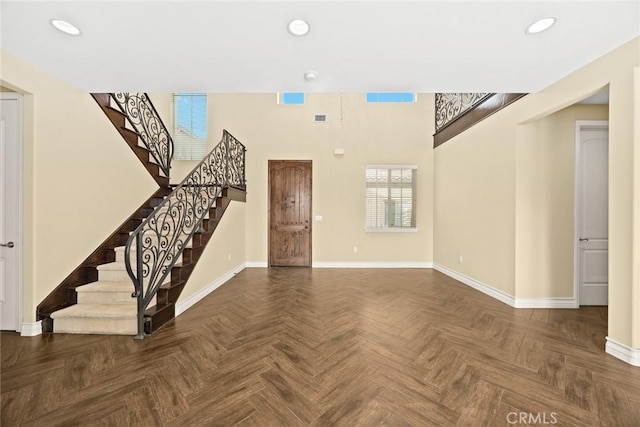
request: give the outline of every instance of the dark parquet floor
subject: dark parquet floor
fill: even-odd
[[[143,342],[130,337],[64,334],[23,337],[4,331],[1,336],[1,426],[199,426],[492,426],[538,424],[565,426],[640,426],[640,370],[603,353],[608,319],[606,308],[593,307],[574,310],[514,309],[432,270],[247,269]]]

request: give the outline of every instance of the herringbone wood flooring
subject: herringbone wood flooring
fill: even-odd
[[[59,334],[28,338],[2,332],[2,425],[55,426],[59,425],[168,426],[216,425],[227,426],[332,426],[500,426],[519,419],[519,413],[532,414],[528,421],[566,426],[640,426],[640,370],[603,353],[607,308],[584,308],[577,310],[515,310],[432,270],[247,269],[181,316],[142,342],[121,336],[79,336]]]

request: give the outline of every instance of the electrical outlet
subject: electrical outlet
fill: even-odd
[[[356,246],[353,247],[353,252],[356,253],[358,252],[358,247]]]
[[[459,262],[462,263],[463,263],[463,257],[460,253],[459,258]]]
[[[232,254],[228,253],[228,258],[229,262],[231,259],[231,255]]]

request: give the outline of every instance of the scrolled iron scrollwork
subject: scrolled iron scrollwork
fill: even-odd
[[[448,124],[453,121],[492,94],[490,93],[437,93],[435,98],[436,120],[436,132],[440,130]]]
[[[135,290],[133,294],[138,298],[138,338],[144,337],[144,312],[168,277],[172,269],[192,240],[194,234],[202,227],[202,223],[224,188],[231,186],[242,189],[246,189],[244,169],[246,147],[225,130],[222,139],[216,146],[164,200],[151,214],[130,236],[125,247],[125,264],[129,275],[134,283]]]
[[[226,178],[229,185],[240,188],[243,188],[245,184],[245,149],[243,145],[232,136],[228,140],[226,156],[229,160],[229,164],[227,170],[227,176]]]
[[[149,151],[155,163],[157,163],[165,176],[169,178],[169,173],[170,165],[173,154],[173,141],[167,129],[146,93],[110,93],[111,96],[115,103],[126,116],[129,123],[134,130],[139,134],[142,141],[145,146]]]

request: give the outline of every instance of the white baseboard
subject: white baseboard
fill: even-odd
[[[268,263],[265,261],[247,261],[244,265],[248,268],[264,268],[268,267]]]
[[[413,268],[420,269],[433,268],[433,264],[429,262],[314,262],[312,266],[315,268]]]
[[[607,336],[606,339],[605,352],[625,362],[634,366],[640,367],[640,349],[631,348],[614,340]]]
[[[246,263],[242,263],[235,267],[231,270],[215,280],[204,288],[187,298],[178,302],[176,305],[175,313],[176,317],[183,313],[195,304],[232,278],[246,267]]]
[[[41,320],[36,322],[22,322],[22,324],[20,332],[21,336],[36,336],[42,334],[42,324]]]
[[[438,264],[434,264],[434,269],[471,287],[504,303],[516,308],[555,308],[562,309],[579,307],[574,297],[532,298],[518,298],[508,294],[448,268]]]
[[[571,298],[567,297],[563,298],[560,297],[556,298],[517,298],[516,296],[514,308],[546,308],[569,309],[579,308],[579,306],[576,302],[576,299],[572,297]]]
[[[315,268],[433,268],[433,263],[407,262],[313,262],[312,267]],[[268,267],[268,263],[264,261],[251,261],[246,263],[246,268],[264,268]]]
[[[515,298],[512,296],[502,291],[496,289],[490,286],[475,280],[469,277],[443,266],[439,264],[434,264],[434,269],[475,289],[504,303],[513,307],[515,306]]]

